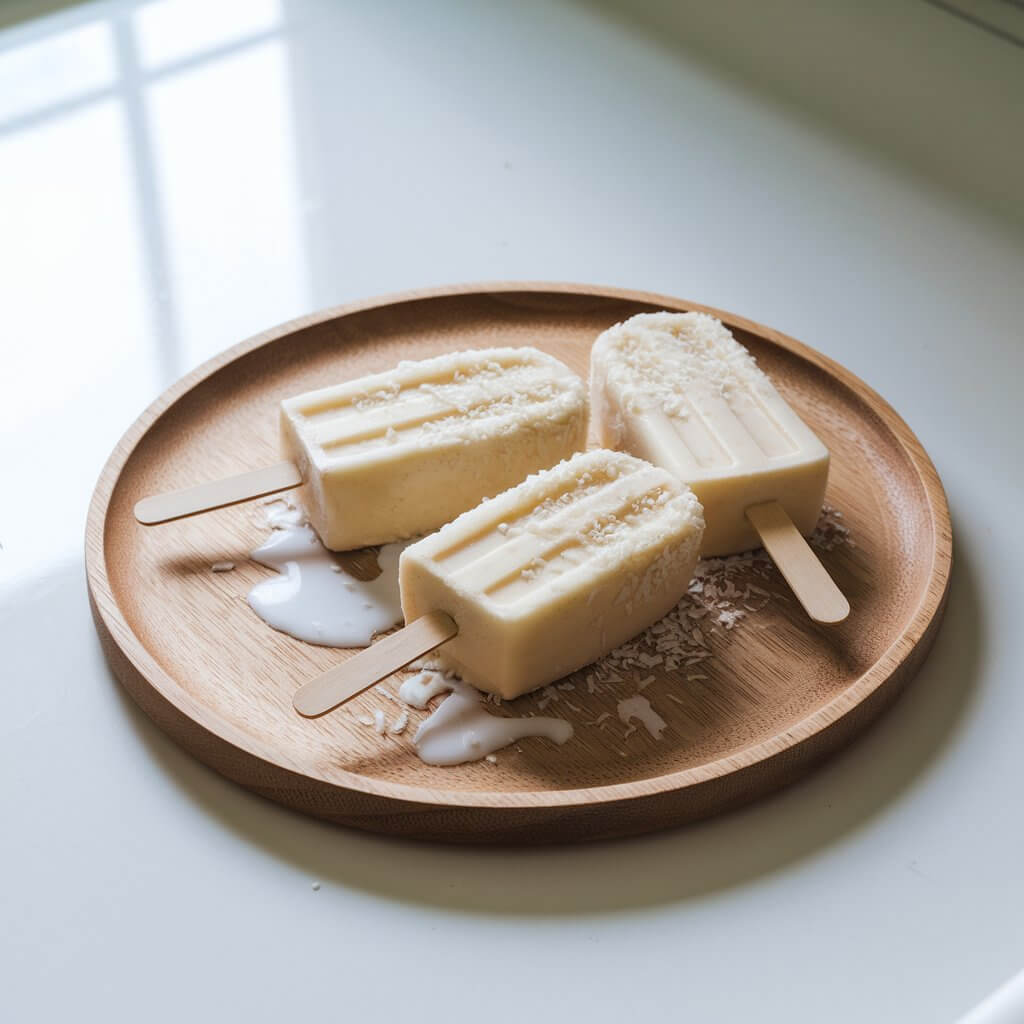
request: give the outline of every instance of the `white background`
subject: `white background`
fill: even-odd
[[[160,0],[78,6],[0,31],[0,673],[0,999],[6,1020],[394,1019],[404,1013],[424,1021],[625,1020],[951,1021],[1024,964],[1022,509],[1021,300],[1024,293],[1024,51],[923,3],[519,3]],[[178,751],[122,695],[102,659],[88,613],[80,546],[94,478],[121,432],[166,385],[205,358],[258,330],[325,305],[416,286],[492,279],[568,280],[650,289],[729,309],[792,334],[844,363],[880,391],[917,431],[945,480],[954,518],[956,567],[946,622],[924,671],[878,727],[806,782],[738,813],[686,829],[622,843],[530,851],[485,851],[393,842],[307,821],[237,789]]]

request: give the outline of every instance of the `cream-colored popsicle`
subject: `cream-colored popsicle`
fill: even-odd
[[[513,485],[530,473],[553,465],[585,446],[589,407],[584,383],[558,360],[531,347],[456,352],[417,362],[402,362],[393,370],[287,399],[281,404],[282,445],[301,473],[305,500],[312,525],[328,548],[341,551],[430,532],[480,501]]]
[[[604,332],[596,341],[591,352],[591,393],[593,410],[601,443],[650,460],[692,487],[703,506],[707,524],[702,549],[704,556],[725,555],[761,546],[761,540],[745,513],[749,507],[774,500],[781,504],[801,534],[810,535],[819,518],[828,475],[829,451],[788,405],[750,355],[718,319],[703,313],[657,313],[636,315]]]
[[[457,634],[437,649],[434,656],[478,688],[510,699],[561,677],[598,658],[664,616],[686,593],[697,559],[704,523],[700,505],[693,493],[664,470],[622,453],[599,450],[579,454],[478,506],[402,552],[399,571],[403,610],[407,623],[431,612],[445,612],[456,622]]]

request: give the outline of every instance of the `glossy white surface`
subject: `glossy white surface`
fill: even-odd
[[[593,1022],[645,1019],[928,1022],[954,1019],[1021,967],[1024,629],[1019,628],[1022,572],[1021,285],[1024,261],[1021,51],[927,5],[764,5],[734,0],[673,15],[667,3],[605,4],[342,3],[290,0],[224,4],[88,4],[0,31],[0,453],[6,473],[0,512],[0,637],[6,710],[0,717],[0,987],[8,1020],[393,1019],[415,1007],[419,1019],[518,1021],[560,1014]],[[80,555],[86,504],[105,456],[135,415],[181,372],[247,334],[318,307],[413,286],[504,278],[592,281],[683,295],[777,326],[846,363],[898,407],[929,449],[948,488],[956,529],[956,568],[946,624],[920,678],[878,727],[807,782],[744,811],[679,832],[581,849],[478,851],[390,842],[307,821],[236,789],[171,746],[114,685],[91,628]],[[495,1001],[496,982],[506,966],[515,973],[515,998]]]

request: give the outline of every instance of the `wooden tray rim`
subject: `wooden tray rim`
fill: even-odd
[[[943,609],[948,591],[952,564],[952,530],[946,494],[933,463],[908,425],[881,395],[840,364],[788,335],[727,311],[657,293],[596,285],[534,281],[502,281],[458,284],[385,294],[323,309],[262,331],[210,358],[173,384],[143,411],[118,442],[101,471],[89,507],[85,535],[87,583],[94,612],[135,671],[166,702],[216,739],[275,769],[292,773],[313,784],[433,808],[440,804],[455,808],[554,808],[617,802],[687,789],[750,768],[790,751],[838,722],[849,711],[865,701],[897,673]],[[197,701],[159,665],[129,625],[115,599],[107,573],[105,540],[109,502],[125,465],[152,425],[182,396],[234,360],[306,328],[367,310],[429,299],[528,292],[614,299],[673,310],[704,312],[777,345],[817,367],[850,390],[877,415],[899,443],[917,473],[926,496],[935,539],[931,565],[920,602],[903,631],[874,664],[845,691],[785,731],[728,756],[696,766],[643,779],[590,788],[523,791],[455,791],[390,782],[339,769],[341,779],[329,780],[306,771]]]

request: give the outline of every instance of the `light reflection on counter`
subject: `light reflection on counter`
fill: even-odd
[[[254,332],[309,310],[294,147],[287,33],[279,0],[223,4],[222,16],[197,19],[206,29],[196,33],[196,0],[162,0],[135,6],[88,5],[0,33],[0,237],[18,242],[0,246],[0,354],[0,456],[5,468],[4,502],[0,503],[0,595],[65,558],[79,557],[85,510],[105,454],[159,391],[196,364]],[[19,481],[31,481],[31,493],[12,501]]]

